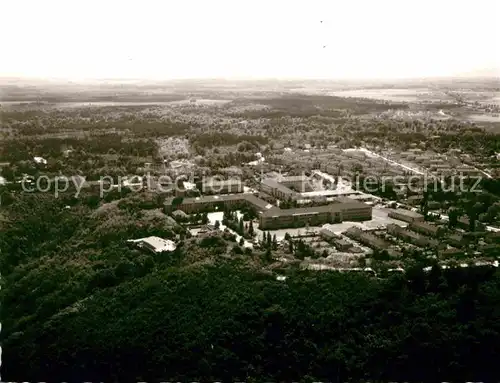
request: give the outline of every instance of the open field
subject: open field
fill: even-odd
[[[400,89],[387,88],[389,89],[380,88],[382,89],[365,89],[353,90],[337,91],[331,92],[331,95],[339,97],[360,98],[364,98],[384,100],[396,102],[434,102],[453,101],[453,98],[449,97],[443,92],[437,91],[430,88]]]
[[[475,115],[469,115],[468,118],[469,119],[472,121],[485,122],[495,122],[500,123],[500,115],[492,115],[479,114]]]

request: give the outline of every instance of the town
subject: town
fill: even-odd
[[[227,102],[208,103],[191,98],[188,104],[134,106],[135,119],[148,115],[137,132],[133,124],[101,131],[98,121],[91,133],[79,138],[86,112],[108,121],[112,113],[119,125],[132,112],[122,107],[81,106],[63,110],[57,106],[25,104],[6,106],[4,136],[12,142],[5,150],[2,164],[3,206],[7,205],[16,192],[68,194],[74,189],[101,209],[117,200],[119,206],[142,205],[158,209],[170,231],[168,251],[173,251],[177,245],[192,246],[208,236],[230,238],[225,252],[229,256],[250,252],[272,264],[321,270],[364,270],[382,275],[388,271],[400,271],[425,259],[430,265],[436,262],[443,266],[467,266],[472,263],[497,265],[500,202],[495,190],[498,171],[498,154],[486,156],[461,143],[468,136],[479,144],[495,146],[495,142],[481,142],[488,133],[475,123],[444,119],[391,119],[371,125],[348,116],[344,111],[319,121],[312,111],[303,110],[304,117],[260,117],[274,115],[273,108],[255,112],[255,100],[241,100],[228,108]],[[201,127],[188,128],[172,120],[177,113],[184,120],[230,116],[226,123],[197,132]],[[72,123],[66,126],[63,138],[60,131],[50,133],[45,126],[60,113],[72,116]],[[262,99],[261,103],[281,103],[295,113],[297,103],[306,102],[308,96]],[[362,99],[351,103],[369,108],[380,109],[379,102]],[[414,139],[401,142],[402,136],[411,137],[415,127],[429,135],[425,141],[416,133]],[[324,97],[319,101],[347,107],[346,100]],[[289,139],[300,125],[307,127],[299,141]],[[350,131],[338,130],[334,122],[352,124]],[[160,125],[165,119],[158,111],[169,111],[168,122],[164,128]],[[66,174],[66,183],[62,189],[56,181]],[[142,243],[141,238],[126,238],[133,243]],[[268,235],[277,243],[267,246]],[[156,138],[142,138],[152,131]],[[249,121],[248,113],[260,116]],[[433,133],[442,125],[439,138]],[[240,117],[235,117],[233,108],[238,108]],[[448,146],[454,136],[457,140],[454,146]],[[351,130],[364,129],[352,136]],[[167,129],[162,137],[158,129]],[[154,253],[165,247],[159,244]]]

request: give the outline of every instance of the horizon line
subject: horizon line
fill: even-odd
[[[458,74],[434,76],[425,76],[389,77],[385,78],[375,77],[338,77],[286,76],[282,77],[274,76],[207,76],[199,77],[195,76],[189,77],[155,78],[133,77],[135,78],[120,77],[78,77],[32,76],[4,76],[0,75],[0,81],[11,80],[17,80],[47,82],[63,82],[67,83],[100,82],[151,82],[160,83],[186,81],[284,81],[330,81],[345,82],[368,81],[378,82],[397,81],[414,81],[437,80],[466,79],[491,79],[500,80],[500,70],[496,74]]]

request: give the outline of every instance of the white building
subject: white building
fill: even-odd
[[[47,160],[42,157],[34,157],[34,161],[39,164],[47,164]]]
[[[126,187],[133,187],[131,188],[137,187],[141,187],[143,186],[143,182],[142,177],[138,176],[134,176],[129,178],[127,177],[122,180],[122,185]]]
[[[174,242],[170,240],[166,240],[159,237],[153,236],[132,240],[129,240],[126,242],[138,244],[136,245],[141,248],[146,248],[154,253],[158,253],[166,251],[170,252],[175,250],[176,246]]]

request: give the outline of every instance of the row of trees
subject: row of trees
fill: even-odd
[[[362,174],[359,178],[359,182],[353,184],[354,188],[359,188],[361,192],[365,192],[384,198],[391,200],[397,200],[397,194],[395,190],[395,186],[391,183],[384,180],[375,180],[371,177],[367,178],[372,181],[367,182],[367,180]]]
[[[208,213],[206,212],[199,212],[201,213],[192,214],[184,216],[178,215],[177,215],[173,218],[179,223],[198,224],[200,223],[205,225],[209,223]],[[218,222],[219,221],[216,221],[216,227]]]
[[[478,222],[492,223],[496,223],[500,210],[500,201],[498,197],[492,193],[481,189],[476,192],[469,191],[468,189],[464,190],[459,193],[455,191],[443,191],[444,185],[436,184],[432,188],[428,187],[424,192],[420,205],[421,212],[427,217],[429,214],[429,205],[430,201],[435,201],[452,206],[448,211],[449,221],[449,227],[453,228],[457,226],[458,219],[464,215],[468,218],[470,225],[469,231],[475,231]],[[474,182],[469,181],[471,187]]]
[[[242,147],[243,151],[257,148],[261,145],[268,144],[268,138],[263,135],[247,135],[245,134],[241,135],[225,132],[214,131],[211,132],[194,135],[190,137],[191,144],[203,148],[210,148],[225,146],[234,146],[242,143],[246,143]]]
[[[293,255],[297,258],[302,260],[307,257],[313,258],[314,259],[319,257],[319,256],[310,245],[306,243],[303,239],[299,238],[300,239],[294,241],[292,237],[286,232],[284,239],[288,244],[288,252]],[[326,256],[325,252],[321,256]]]
[[[237,212],[235,211],[224,210],[224,213],[222,223],[226,226],[230,228],[240,235],[245,238],[250,239],[254,237],[255,233],[253,225],[253,221],[251,220],[247,223],[244,222],[244,217],[242,216],[238,218]]]
[[[64,159],[64,161],[69,163],[76,160],[87,160],[93,158],[93,155],[110,155],[139,157],[141,158],[155,156],[156,146],[153,140],[131,140],[117,134],[109,133],[100,135],[84,137],[85,138],[56,138],[16,139],[9,140],[7,145],[0,145],[0,158],[4,161],[16,162],[26,160],[32,160],[34,156],[42,156],[48,159]],[[66,159],[64,152],[66,150],[72,150]]]
[[[276,235],[271,236],[270,232],[262,232],[262,237],[260,241],[261,246],[266,249],[273,250],[277,250],[278,248],[278,243]]]

